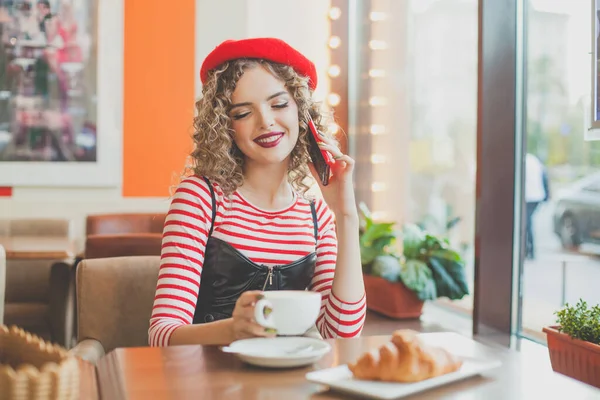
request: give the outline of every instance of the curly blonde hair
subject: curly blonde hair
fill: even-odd
[[[309,188],[310,176],[308,168],[309,157],[308,152],[308,131],[306,113],[310,115],[319,131],[328,136],[326,114],[321,111],[319,103],[313,101],[311,92],[308,87],[308,78],[302,77],[290,66],[260,59],[238,59],[225,63],[210,71],[202,90],[202,98],[196,102],[197,115],[194,119],[194,132],[192,136],[196,147],[190,155],[191,164],[186,170],[198,176],[203,176],[218,184],[226,196],[230,195],[242,185],[244,180],[243,171],[245,156],[234,143],[234,132],[228,111],[232,103],[231,98],[237,83],[246,70],[260,66],[285,83],[286,88],[298,106],[299,134],[297,143],[292,151],[288,171],[288,180],[295,191],[304,195]]]

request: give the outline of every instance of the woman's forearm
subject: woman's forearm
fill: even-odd
[[[357,302],[363,298],[364,294],[364,285],[361,262],[359,240],[359,221],[357,215],[344,215],[340,218],[336,218],[336,231],[338,247],[336,266],[332,289],[335,296],[344,302],[353,303]]]
[[[190,344],[213,345],[229,345],[233,340],[232,330],[231,328],[232,318],[208,323],[199,324],[183,325],[174,330],[170,338],[169,345],[183,345]]]

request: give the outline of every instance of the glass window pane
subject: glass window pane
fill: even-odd
[[[473,257],[475,214],[478,11],[478,0],[413,0],[409,1],[374,0],[364,3],[358,21],[367,25],[358,40],[365,48],[357,52],[369,55],[367,62],[363,59],[354,61],[360,70],[356,74],[357,80],[351,83],[359,94],[355,102],[356,116],[354,155],[357,161],[357,195],[371,208],[374,219],[418,224],[431,233],[447,240],[466,262],[468,288],[473,292]],[[472,297],[467,295],[463,300],[451,302],[454,309],[470,313],[472,309]]]
[[[525,163],[525,209],[523,213],[526,223],[523,272],[522,333],[543,340],[542,326],[555,324],[554,312],[566,302],[575,303],[580,297],[594,304],[600,303],[600,293],[592,282],[600,282],[600,182],[600,142],[584,142],[590,98],[590,61],[591,19],[590,0],[572,0],[568,2],[548,0],[529,0],[527,18],[527,40],[526,133],[527,151]]]

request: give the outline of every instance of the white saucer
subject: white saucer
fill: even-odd
[[[284,368],[297,367],[312,364],[320,359],[331,350],[331,346],[325,341],[318,339],[306,337],[277,337],[275,338],[257,338],[235,341],[229,346],[221,348],[223,352],[233,353],[244,362],[257,366],[275,368]]]

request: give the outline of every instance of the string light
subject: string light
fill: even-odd
[[[341,68],[337,65],[333,64],[335,65],[331,65],[328,70],[328,74],[329,76],[334,78],[339,76],[341,72]]]
[[[372,124],[370,127],[370,133],[374,135],[384,134],[385,132],[385,127],[384,125]]]
[[[334,107],[340,104],[341,100],[341,97],[336,93],[330,93],[327,98],[328,100],[328,104],[329,104]]]
[[[384,97],[378,96],[374,96],[369,99],[369,104],[373,107],[383,106],[387,104],[387,99]]]
[[[375,91],[368,101],[369,106],[374,108],[388,105],[388,98],[381,95],[386,94]],[[389,43],[384,40],[373,39],[368,41],[368,46],[371,51],[381,51],[389,48]],[[384,180],[370,183],[370,188],[372,193],[382,193],[383,197],[388,189],[388,182]],[[388,13],[380,11],[371,11],[369,14],[369,20],[374,23],[387,20],[391,17]],[[388,163],[388,155],[375,152],[370,155],[370,162],[374,165],[382,165]],[[374,123],[369,126],[368,132],[373,135],[381,135],[386,133],[386,124]],[[368,70],[368,77],[372,79],[386,78],[386,70],[378,68],[373,68]],[[340,65],[336,64],[330,64],[327,70],[329,78],[336,78],[340,76],[342,71]],[[342,39],[336,35],[331,35],[328,40],[328,47],[333,50],[342,47]],[[339,94],[332,92],[327,95],[326,102],[332,107],[338,106],[341,102],[341,98]],[[342,14],[340,7],[331,7],[328,12],[328,16],[331,21],[335,21],[341,18]],[[377,220],[383,220],[389,217],[388,211],[372,211],[372,217]],[[327,131],[335,135],[341,129],[336,123],[330,123]],[[363,125],[362,131],[363,133],[365,128]],[[372,122],[379,122],[375,120]]]
[[[329,11],[329,18],[332,20],[336,20],[340,18],[341,14],[341,9],[338,7],[331,7]]]
[[[369,77],[374,78],[381,78],[385,77],[386,73],[385,70],[379,69],[370,69],[369,72]]]
[[[341,102],[341,97],[339,94],[332,92],[327,95],[327,103],[332,107],[338,106]],[[330,49],[336,49],[340,47],[342,43],[342,41],[340,37],[336,35],[331,35],[328,41],[328,45]],[[328,77],[335,78],[341,75],[341,65],[333,64],[328,67]],[[328,14],[330,20],[335,21],[341,17],[342,13],[341,9],[338,7],[330,7]],[[339,125],[333,122],[328,125],[328,132],[334,135],[338,133],[340,129]]]
[[[385,155],[381,154],[371,154],[371,163],[374,164],[385,164],[387,161],[387,159]]]
[[[371,50],[383,50],[387,49],[388,46],[386,42],[385,41],[377,40],[373,40],[369,41],[369,46]]]
[[[339,36],[331,36],[329,40],[329,47],[333,49],[334,49],[338,48],[341,44],[341,40]]]

